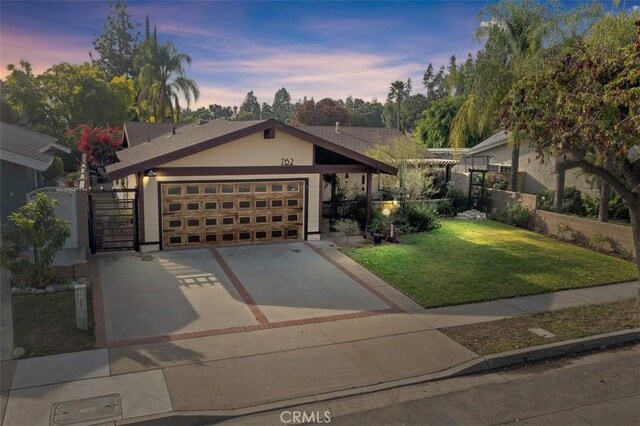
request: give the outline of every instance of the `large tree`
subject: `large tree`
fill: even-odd
[[[550,3],[543,3],[530,0],[517,1],[513,0],[505,0],[497,3],[487,5],[479,15],[480,25],[476,33],[477,38],[485,42],[484,52],[477,62],[475,80],[469,95],[459,110],[453,122],[451,134],[451,141],[453,146],[461,147],[465,145],[469,135],[477,135],[494,131],[501,104],[516,81],[538,70],[536,63],[543,45],[555,28],[554,12]],[[520,141],[516,133],[511,141],[512,151],[510,190],[516,190],[518,173]]]
[[[133,24],[127,9],[127,4],[125,0],[114,0],[109,2],[109,12],[101,34],[94,37],[93,44],[95,51],[99,54],[99,58],[93,59],[91,52],[92,64],[103,70],[111,80],[115,76],[124,75],[130,77],[135,77],[134,63],[134,59],[137,53],[139,43],[138,38],[140,34],[137,30],[140,24]]]
[[[238,112],[235,118],[237,120],[259,120],[261,117],[261,107],[253,91],[249,91],[240,107]]]
[[[297,125],[332,126],[337,122],[343,125],[347,123],[348,117],[348,112],[342,101],[336,101],[330,98],[324,98],[316,103],[313,99],[309,100],[305,100],[297,106],[292,122]]]
[[[383,114],[384,106],[374,98],[371,102],[349,96],[344,103],[348,113],[348,125],[351,126],[376,127],[384,127]]]
[[[288,123],[292,120],[294,111],[294,107],[291,101],[291,97],[288,91],[283,87],[276,92],[274,98],[273,104],[271,107],[271,111],[273,118],[284,123]]]
[[[395,122],[397,130],[400,131],[401,127],[401,122],[400,117],[401,111],[401,107],[403,100],[409,96],[411,92],[412,88],[411,80],[409,78],[406,83],[398,80],[391,83],[389,90],[388,97],[388,101],[394,103],[395,109]]]
[[[640,275],[640,14],[623,14],[601,20],[590,37],[576,37],[561,48],[553,49],[538,70],[514,84],[503,106],[503,124],[520,137],[526,138],[540,155],[550,154],[556,158],[556,171],[561,174],[566,170],[579,168],[602,179],[618,193],[629,207],[638,269]],[[626,42],[624,34],[620,37],[607,36],[615,25],[626,25],[628,29]],[[635,37],[631,39],[633,24],[635,20]]]

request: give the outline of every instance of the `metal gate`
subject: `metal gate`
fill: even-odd
[[[139,250],[138,225],[137,189],[110,189],[108,190],[93,190],[89,192],[90,247],[92,253],[115,250]]]

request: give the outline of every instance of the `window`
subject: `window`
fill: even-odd
[[[234,223],[234,217],[226,217],[222,218],[222,225],[233,225]]]
[[[233,209],[234,207],[234,202],[232,201],[226,201],[222,202],[222,208],[225,209]]]
[[[287,185],[287,191],[290,192],[298,192],[300,188],[298,183],[290,183],[288,184]]]
[[[204,185],[204,193],[207,194],[213,194],[218,192],[218,186],[214,184],[208,184]]]
[[[226,233],[222,234],[222,240],[225,241],[233,241],[234,239],[234,234],[232,233]]]
[[[205,202],[205,210],[216,210],[217,208],[217,202]]]
[[[194,194],[199,194],[199,186],[187,186],[186,189],[186,193],[189,194],[193,195]]]
[[[267,201],[265,200],[256,200],[255,203],[255,207],[258,208],[267,208]]]
[[[255,216],[255,222],[258,223],[266,223],[267,221],[267,216]]]
[[[240,232],[239,235],[239,239],[242,240],[250,240],[251,238],[251,233],[249,232]]]
[[[239,217],[239,224],[249,224],[251,221],[249,216],[245,216],[243,217]]]
[[[239,184],[238,187],[238,192],[241,193],[250,193],[251,191],[251,185],[249,184]]]
[[[280,184],[273,183],[272,185],[271,183],[271,192],[282,192],[283,190],[283,186]]]
[[[287,232],[287,237],[296,237],[298,236],[298,232],[297,229],[288,229]]]
[[[271,200],[271,207],[282,207],[283,205],[283,200]]]
[[[267,235],[266,231],[259,231],[255,232],[255,238],[258,239],[264,239],[268,236]]]
[[[287,220],[290,222],[294,222],[298,220],[298,215],[296,214],[292,214],[287,216]]]
[[[196,202],[194,203],[187,203],[187,210],[192,211],[199,210],[200,208],[200,204]]]
[[[169,227],[174,228],[178,228],[182,227],[182,221],[180,220],[170,220],[169,223]]]
[[[217,235],[215,234],[205,234],[205,242],[216,242],[217,240]]]
[[[169,186],[167,189],[167,194],[170,195],[181,195],[181,187],[179,186]]]
[[[250,201],[246,201],[242,200],[244,201],[239,201],[239,203],[238,204],[240,209],[247,209],[251,208],[251,203]]]
[[[291,199],[287,200],[287,206],[290,207],[297,207],[299,205],[299,201],[296,199]]]
[[[224,184],[220,186],[222,186],[222,190],[221,192],[226,194],[233,193],[234,191],[234,185],[232,184]]]
[[[263,193],[267,192],[267,184],[263,183],[258,183],[254,185],[254,192],[259,193]]]
[[[279,223],[283,221],[283,216],[281,215],[275,215],[270,219],[272,219],[272,223]]]
[[[189,235],[187,241],[189,243],[199,243],[200,241],[200,236],[198,235]]]
[[[192,227],[197,227],[201,224],[200,223],[199,219],[188,219],[187,222],[187,226]]]
[[[172,244],[181,244],[182,242],[182,237],[180,236],[173,236],[169,237],[169,243]]]
[[[364,185],[365,183],[365,175],[362,175],[361,180],[361,185]]]
[[[205,221],[205,226],[216,226],[217,224],[217,219],[215,218],[206,218]]]
[[[182,210],[182,205],[179,203],[172,203],[168,205],[168,208],[169,212],[177,212]]]
[[[283,232],[280,230],[273,230],[271,233],[271,237],[274,238],[282,238]]]

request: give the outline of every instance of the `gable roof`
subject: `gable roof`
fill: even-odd
[[[353,150],[297,128],[285,124],[273,119],[267,120],[245,121],[212,120],[206,123],[186,125],[177,129],[175,135],[170,133],[156,138],[149,142],[119,151],[117,155],[120,162],[110,165],[106,169],[112,179],[120,178],[132,173],[139,172],[208,149],[272,128],[283,132],[362,163],[385,173],[396,174],[397,169]]]
[[[0,158],[6,161],[18,164],[41,171],[46,170],[50,165],[54,157],[46,152],[53,148],[70,154],[70,149],[62,145],[56,143],[57,139],[53,137],[21,127],[5,123],[0,123]]]
[[[384,145],[388,144],[394,139],[400,137],[407,137],[396,129],[390,128],[364,127],[354,127],[344,126],[337,129],[333,126],[300,126],[299,128],[306,132],[322,138],[356,152],[365,155],[373,148],[378,145]]]
[[[162,123],[132,122],[125,122],[123,126],[123,146],[128,147],[133,147],[157,138],[163,135],[166,135],[172,132],[173,126],[177,129],[185,125],[186,124]]]
[[[468,154],[473,155],[498,146],[508,143],[509,136],[510,132],[503,130],[497,132],[477,145],[469,149]]]

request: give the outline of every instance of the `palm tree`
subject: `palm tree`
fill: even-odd
[[[406,83],[402,81],[396,81],[391,84],[388,95],[388,100],[395,100],[396,118],[397,130],[400,131],[400,108],[401,104],[405,97],[409,96],[411,89],[411,80],[409,79]]]
[[[174,44],[168,41],[162,44],[158,44],[155,29],[153,38],[148,37],[141,47],[140,70],[138,81],[139,89],[139,108],[147,112],[147,120],[153,117],[155,121],[164,122],[168,113],[174,122],[178,122],[180,118],[180,106],[179,99],[181,94],[189,106],[192,100],[197,101],[200,93],[196,82],[186,76],[184,64],[190,65],[192,61],[190,56],[177,50]]]
[[[454,147],[463,147],[469,134],[478,135],[494,132],[494,124],[504,99],[514,83],[528,73],[534,71],[538,54],[542,49],[544,41],[548,38],[554,27],[553,13],[548,3],[540,3],[528,0],[520,1],[508,0],[486,6],[479,15],[480,25],[476,33],[476,38],[486,41],[485,48],[478,58],[476,80],[470,94],[463,104],[452,123],[451,142]],[[510,190],[517,190],[519,150],[519,140],[517,132],[511,132],[512,156]]]

